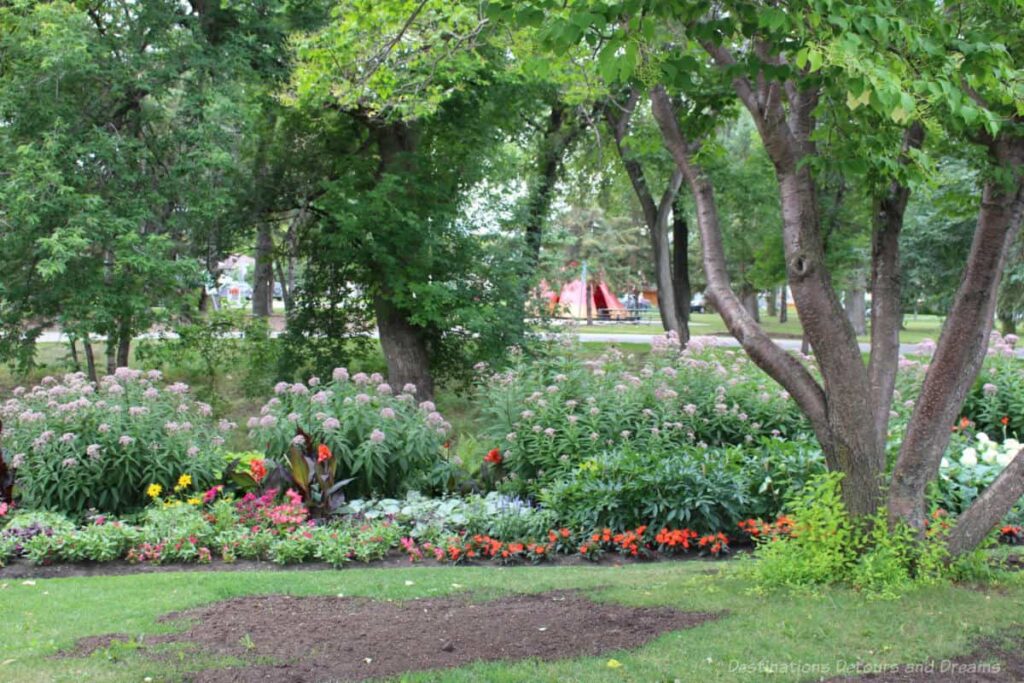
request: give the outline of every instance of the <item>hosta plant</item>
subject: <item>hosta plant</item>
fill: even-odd
[[[159,373],[120,368],[97,385],[89,382],[82,373],[68,374],[59,380],[48,377],[32,389],[15,388],[13,397],[0,405],[0,417],[4,424],[4,445],[11,454],[9,464],[15,473],[15,491],[23,507],[54,510],[81,517],[89,508],[117,515],[137,511],[147,504],[146,487],[154,483],[169,491],[182,473],[189,473],[197,487],[213,485],[223,469],[219,450],[226,432],[234,428],[230,422],[213,420],[211,406],[193,400],[184,384],[163,385]]]

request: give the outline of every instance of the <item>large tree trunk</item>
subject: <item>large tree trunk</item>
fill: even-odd
[[[681,195],[677,193],[673,211],[672,227],[673,231],[673,248],[672,283],[676,308],[676,316],[680,323],[680,341],[686,343],[690,337],[689,324],[692,293],[690,280],[688,255],[689,247],[689,228],[681,200]]]
[[[433,398],[434,386],[430,368],[430,360],[429,353],[422,329],[410,323],[407,313],[396,308],[383,295],[376,295],[373,300],[382,349],[387,363],[389,383],[397,393],[408,383],[414,384],[417,389],[416,396],[421,399]]]
[[[258,229],[255,255],[254,282],[252,301],[252,315],[260,317],[269,317],[273,309],[273,286],[274,282],[273,263],[273,251],[274,247],[271,223],[262,220]]]
[[[84,350],[86,359],[87,374],[90,381],[95,383],[98,382],[98,378],[94,350],[90,340],[88,336],[86,336],[83,341]]]
[[[847,317],[856,335],[860,336],[866,334],[866,292],[862,287],[855,288],[846,290],[844,305]]]
[[[885,444],[878,438],[871,419],[873,415],[867,375],[853,329],[846,318],[826,267],[815,187],[809,167],[801,162],[814,150],[809,138],[813,128],[812,113],[817,103],[817,91],[802,92],[793,87],[786,93],[792,109],[788,117],[782,107],[782,85],[759,79],[757,88],[740,76],[733,84],[753,117],[779,179],[788,279],[806,336],[822,372],[823,388],[801,366],[799,371],[777,356],[789,357],[767,337],[732,292],[725,269],[724,249],[720,255],[721,269],[709,268],[708,231],[721,240],[716,211],[713,228],[701,225],[709,290],[726,324],[754,360],[794,396],[811,421],[830,470],[844,472],[842,488],[844,503],[853,516],[874,514],[882,499],[882,476],[885,464]],[[667,145],[694,191],[695,201],[708,201],[710,184],[694,164],[663,90],[653,92],[655,114]],[[791,386],[799,386],[803,397],[794,392]]]
[[[130,329],[121,329],[118,337],[116,363],[117,361],[117,367],[128,367],[129,363],[132,338]]]
[[[777,298],[778,294],[775,288],[768,289],[768,295],[766,298],[766,316],[769,318],[774,318],[778,315],[777,306],[778,301]]]
[[[417,395],[422,399],[433,397],[434,385],[431,370],[430,355],[423,328],[412,324],[410,313],[394,305],[388,291],[374,293],[373,302],[381,344],[388,368],[388,381],[396,392],[401,391],[405,384],[412,383],[417,387]],[[388,173],[400,173],[408,168],[408,154],[416,148],[419,132],[405,123],[394,123],[376,128],[376,135],[380,163],[377,174],[379,178]]]
[[[760,322],[758,292],[751,288],[745,286],[740,289],[740,297],[744,307],[755,322]]]
[[[580,122],[574,121],[567,106],[562,101],[557,101],[552,104],[537,159],[535,176],[527,198],[527,217],[525,226],[528,266],[527,288],[532,287],[534,277],[540,258],[544,224],[550,211],[556,185],[559,177],[566,153],[582,130]]]
[[[1003,312],[998,316],[999,320],[1001,333],[1004,335],[1016,334],[1017,330],[1016,321],[1012,312]]]
[[[923,529],[925,518],[925,492],[927,484],[937,476],[939,465],[950,438],[950,431],[984,360],[993,323],[1000,279],[1008,251],[1019,231],[1024,210],[1024,185],[1020,181],[1024,158],[1024,139],[1007,137],[997,138],[990,146],[990,152],[996,164],[1015,181],[1008,187],[1004,177],[987,181],[984,186],[977,225],[965,270],[912,414],[893,473],[889,498],[889,513],[892,521],[902,520],[919,529]],[[958,524],[970,525],[987,514],[971,506],[962,516]],[[996,503],[978,500],[982,507]],[[1001,512],[1007,513],[1015,500]]]
[[[651,245],[658,299],[659,314],[665,330],[674,332],[684,339],[684,318],[679,318],[672,272],[672,262],[668,236],[668,222],[682,179],[682,174],[677,171],[671,178],[658,203],[654,201],[642,166],[626,143],[630,121],[639,100],[640,92],[633,89],[624,105],[611,104],[605,108],[606,118],[613,132],[617,150],[642,209]]]
[[[871,349],[868,370],[872,394],[875,398],[874,424],[879,440],[886,440],[899,359],[899,333],[902,326],[902,285],[899,238],[910,193],[909,185],[893,181],[878,199],[872,236],[871,291],[872,295],[871,330]],[[911,150],[920,149],[924,140],[924,127],[916,121],[905,131],[899,163],[909,164]]]

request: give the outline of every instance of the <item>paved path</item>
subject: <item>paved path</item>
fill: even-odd
[[[591,333],[576,333],[577,337],[584,343],[619,343],[648,344],[656,337],[661,337],[664,333],[655,334],[629,333],[608,333],[595,332]],[[66,343],[68,338],[62,333],[58,332],[44,332],[37,341],[53,343],[59,342]],[[799,350],[801,346],[801,341],[796,339],[774,339],[775,343],[787,350]],[[739,341],[732,337],[715,335],[719,345],[740,347]],[[900,344],[900,351],[902,355],[916,354],[917,344]],[[859,346],[862,352],[870,352],[870,344],[861,342]],[[141,339],[148,339],[156,338],[160,336],[151,333],[137,337]],[[1024,358],[1024,348],[1017,349],[1017,356]],[[165,337],[172,338],[177,336],[172,333],[168,333]],[[378,334],[374,332],[372,336],[377,339]],[[102,342],[102,337],[93,340]],[[553,334],[549,336],[562,336],[559,334]],[[275,337],[280,333],[274,332]]]

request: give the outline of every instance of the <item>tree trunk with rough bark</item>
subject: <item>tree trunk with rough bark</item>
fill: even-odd
[[[557,101],[552,104],[537,159],[535,176],[527,198],[527,217],[525,227],[525,238],[529,263],[527,289],[533,285],[532,278],[540,261],[540,254],[543,237],[543,227],[550,211],[556,185],[559,178],[566,154],[582,130],[581,122],[574,120],[568,107],[562,101]]]
[[[778,298],[777,300],[778,293],[775,288],[768,289],[768,294],[766,298],[766,316],[769,318],[775,318],[778,314],[777,308]]]
[[[918,397],[893,472],[888,504],[891,522],[902,521],[923,530],[926,516],[925,491],[928,483],[936,477],[941,459],[950,439],[950,430],[983,363],[994,318],[1000,279],[1009,249],[1019,232],[1024,211],[1024,138],[998,137],[988,145],[992,161],[1014,179],[1013,185],[1002,178],[988,180],[984,185],[976,228],[966,267]],[[994,495],[987,499],[981,498],[960,516],[956,526],[975,524],[991,515],[985,508],[1005,502],[1005,498]],[[1015,482],[1002,487],[1012,493]]]
[[[757,291],[747,287],[741,288],[740,297],[744,307],[755,322],[760,322],[759,304]]]
[[[825,263],[813,181],[808,168],[799,162],[810,149],[809,145],[795,147],[779,131],[785,117],[774,111],[772,125],[767,125],[763,105],[752,92],[746,99],[779,178],[788,277],[807,337],[822,370],[824,386],[820,386],[805,367],[770,340],[730,286],[712,185],[693,157],[699,147],[688,142],[682,134],[666,93],[659,87],[652,92],[653,110],[667,147],[686,178],[694,197],[702,238],[709,295],[732,334],[738,339],[751,358],[790,393],[809,419],[831,470],[844,472],[842,496],[849,512],[856,516],[873,514],[881,501],[881,478],[885,462],[885,449],[872,426],[867,377],[855,337],[832,285]],[[810,116],[818,98],[812,93],[797,94],[792,124],[810,135]]]
[[[674,173],[657,204],[651,193],[643,167],[630,149],[626,141],[632,116],[641,96],[638,90],[632,89],[628,98],[624,104],[610,103],[605,109],[605,116],[613,132],[617,151],[640,204],[650,239],[658,298],[658,308],[663,327],[684,338],[685,318],[679,318],[672,272],[672,256],[668,240],[669,219],[682,179],[681,172]]]
[[[885,436],[899,346],[899,235],[909,191],[894,181],[881,201],[872,243],[872,352],[867,369],[863,366],[853,329],[840,305],[826,265],[813,178],[806,160],[816,153],[813,137],[818,91],[795,81],[778,82],[762,71],[753,79],[736,72],[732,85],[752,117],[779,179],[788,279],[807,340],[813,348],[824,384],[804,383],[800,373],[775,361],[772,351],[765,348],[741,306],[731,299],[723,269],[705,268],[727,323],[753,359],[789,390],[809,418],[824,451],[829,469],[843,473],[843,496],[848,510],[854,517],[875,512],[881,501],[881,478],[885,462]],[[984,359],[995,312],[999,282],[1008,250],[1019,231],[1024,207],[1024,138],[1011,136],[1008,128],[994,138],[983,132],[974,138],[987,144],[994,173],[986,175],[975,233],[962,279],[910,419],[889,484],[887,504],[891,524],[904,522],[923,530],[927,484],[934,480],[955,419]],[[1019,454],[1004,472],[958,519],[950,535],[949,548],[955,554],[973,547],[1024,492],[1024,460]],[[693,162],[676,120],[658,120],[668,147],[689,179],[701,175],[685,168]],[[703,44],[717,66],[729,70],[737,61],[723,44]],[[753,41],[751,49],[763,63],[780,66],[785,62],[763,42]],[[918,125],[907,129],[899,163],[910,163],[909,149],[924,136]],[[711,260],[724,262],[724,254],[712,253]]]
[[[844,300],[844,307],[849,321],[856,335],[860,336],[866,334],[866,291],[862,288],[846,289]]]
[[[127,321],[123,321],[118,329],[116,363],[117,367],[128,367],[129,365],[131,342],[132,344],[132,330],[130,325]]]
[[[677,193],[673,211],[672,227],[673,231],[673,246],[672,283],[676,308],[676,315],[680,323],[680,341],[684,343],[688,342],[690,337],[689,323],[690,317],[690,304],[692,297],[692,292],[690,280],[688,255],[689,245],[689,229],[679,193]]]
[[[88,335],[86,336],[83,341],[87,372],[88,377],[91,382],[98,382],[98,378],[94,350]]]
[[[273,286],[274,282],[273,265],[273,251],[274,247],[271,223],[263,220],[258,227],[255,255],[254,282],[251,306],[253,315],[259,317],[269,317],[273,309]]]
[[[788,289],[786,284],[784,283],[781,288],[779,314],[778,319],[780,323],[784,323],[788,322]]]
[[[378,295],[373,299],[382,350],[388,367],[388,382],[396,392],[400,392],[406,383],[415,384],[417,397],[424,400],[433,398],[434,388],[433,378],[430,369],[430,357],[428,347],[422,329],[412,324],[407,313],[396,308],[384,296]]]
[[[388,383],[398,392],[407,383],[415,384],[419,398],[432,398],[434,389],[430,353],[424,329],[412,323],[410,313],[393,304],[392,293],[385,290],[374,293],[373,302],[382,350],[388,367]],[[378,178],[387,173],[400,172],[407,166],[406,155],[415,150],[418,132],[405,123],[392,123],[379,127],[375,132],[380,163],[377,174]]]

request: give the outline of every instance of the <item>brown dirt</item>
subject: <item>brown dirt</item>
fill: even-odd
[[[638,647],[665,632],[694,627],[721,615],[683,612],[667,608],[642,608],[594,602],[577,593],[560,591],[541,594],[512,596],[478,604],[463,598],[430,598],[399,603],[323,596],[301,597],[279,595],[242,597],[164,616],[161,621],[188,620],[189,628],[181,633],[149,637],[140,646],[144,653],[150,644],[178,643],[210,656],[234,656],[254,663],[246,667],[204,670],[188,679],[200,683],[224,683],[237,681],[286,682],[353,680],[393,676],[407,672],[457,667],[476,661],[515,660],[530,658],[550,660],[597,655],[614,650]],[[110,645],[117,635],[84,638],[70,655],[81,656]]]
[[[991,640],[981,640],[971,653],[956,658],[940,660],[929,660],[914,664],[876,670],[857,676],[847,676],[830,679],[825,683],[855,683],[865,681],[885,683],[1019,683],[1024,680],[1024,638],[1018,634],[1010,648],[1005,641],[1001,644]]]

